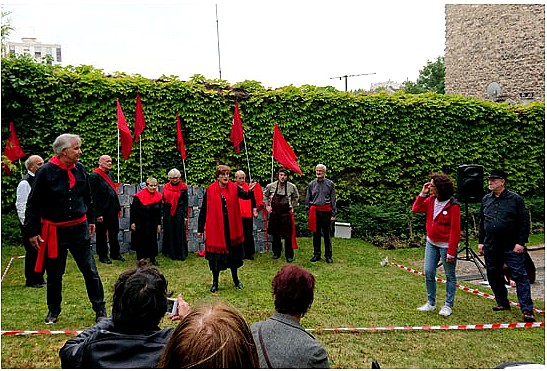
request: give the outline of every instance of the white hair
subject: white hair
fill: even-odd
[[[175,168],[171,169],[167,174],[168,178],[177,177],[181,177],[181,174],[179,170]]]
[[[72,147],[72,143],[75,139],[80,145],[81,143],[81,139],[78,135],[70,134],[66,134],[66,133],[58,136],[55,140],[52,146],[55,155],[61,155],[63,150]]]
[[[327,167],[323,164],[318,164],[316,167],[316,169],[321,169],[325,171],[325,172],[327,171]]]

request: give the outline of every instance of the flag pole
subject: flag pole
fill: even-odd
[[[142,163],[142,144],[141,146],[142,140],[142,134],[139,138],[139,149],[140,167],[140,181],[142,184],[143,180]]]
[[[117,133],[117,183],[121,182],[120,181],[120,133],[118,128]]]
[[[244,133],[243,135],[243,139],[245,150],[246,157],[248,169],[249,182],[252,179],[251,172],[249,158],[247,148],[245,137]]]
[[[185,184],[189,184],[187,182],[187,176],[185,164],[185,160],[183,158],[183,173],[184,171]]]
[[[273,184],[274,174],[274,158],[272,154],[272,158],[271,173],[271,181]]]
[[[22,166],[21,159],[18,159],[20,172],[21,177],[22,179],[24,175]]]

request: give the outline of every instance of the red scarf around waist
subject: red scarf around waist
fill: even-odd
[[[71,189],[75,186],[76,180],[74,174],[70,171],[75,168],[75,164],[70,165],[68,166],[62,163],[60,160],[59,156],[55,156],[51,158],[50,158],[49,162],[61,168],[62,169],[67,171],[68,175],[69,184],[69,188]]]
[[[308,216],[308,229],[312,231],[312,232],[316,232],[316,211],[318,211],[327,212],[332,210],[332,208],[331,204],[328,204],[320,206],[311,205]]]
[[[151,193],[145,188],[134,195],[134,197],[137,197],[140,201],[143,206],[146,206],[161,202],[162,198],[162,196],[159,192],[155,191],[154,193]]]
[[[43,241],[39,243],[39,247],[37,259],[35,267],[35,272],[39,273],[43,272],[43,263],[45,259],[46,251],[48,258],[58,258],[57,227],[69,227],[78,225],[85,222],[87,218],[85,214],[83,216],[77,219],[63,222],[54,222],[43,219],[40,221],[42,222],[41,237]]]
[[[229,219],[230,237],[230,246],[234,246],[243,243],[243,230],[238,198],[238,188],[236,184],[231,181],[228,182],[228,187],[223,189],[220,188],[218,181],[216,181],[207,188],[207,197],[205,230],[206,236],[205,243],[207,252],[228,254],[228,246],[225,240],[224,223],[221,195],[225,197]]]
[[[174,186],[170,181],[164,185],[163,193],[163,197],[166,203],[170,205],[170,215],[173,216],[175,215],[177,207],[182,191],[186,190],[189,188],[181,181]]]

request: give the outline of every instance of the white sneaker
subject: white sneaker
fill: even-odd
[[[429,304],[429,302],[428,302],[422,306],[416,309],[419,311],[424,312],[435,311],[436,307]]]
[[[451,315],[452,313],[452,309],[448,306],[444,305],[439,312],[439,315],[444,316],[446,317]]]

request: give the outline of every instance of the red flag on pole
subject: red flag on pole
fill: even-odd
[[[128,159],[131,151],[132,145],[133,139],[132,141],[132,136],[129,129],[121,106],[118,98],[116,99],[117,105],[117,111],[118,127],[120,135],[120,139],[122,150],[122,154],[124,159]]]
[[[233,122],[230,137],[231,142],[233,143],[235,152],[238,153],[240,152],[240,143],[243,141],[244,137],[241,117],[240,116],[238,103],[236,100],[233,118]]]
[[[4,151],[4,155],[9,158],[10,162],[15,162],[26,155],[22,149],[20,145],[19,141],[16,135],[15,128],[13,122],[10,122],[9,127],[10,134],[7,139],[6,144]]]
[[[297,157],[294,152],[290,146],[285,140],[280,130],[276,124],[274,124],[274,130],[272,148],[272,154],[273,158],[286,168],[290,169],[302,175],[302,172],[298,165],[296,161]]]
[[[134,142],[138,142],[141,134],[144,130],[145,126],[145,120],[141,101],[140,94],[141,93],[137,93],[136,104],[135,122],[134,133]]]
[[[181,124],[180,118],[177,110],[176,114],[177,128],[177,149],[180,153],[183,160],[186,160],[186,155],[185,146],[182,133]]]

